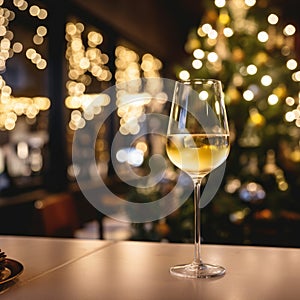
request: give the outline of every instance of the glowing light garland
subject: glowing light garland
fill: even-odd
[[[115,63],[117,68],[115,76],[117,85],[119,87],[117,95],[118,116],[120,117],[120,133],[124,135],[132,134],[136,134],[140,131],[139,120],[152,100],[159,96],[159,103],[163,99],[162,90],[163,86],[159,85],[159,81],[152,82],[144,88],[141,81],[141,77],[149,78],[154,77],[159,78],[160,74],[159,72],[162,67],[162,62],[147,52],[143,55],[140,63],[140,57],[135,51],[123,46],[118,46],[115,51],[116,57]],[[136,99],[141,99],[140,101],[136,101]]]
[[[18,117],[22,115],[26,115],[26,117],[32,119],[36,117],[39,111],[49,109],[50,105],[50,100],[45,97],[12,97],[12,89],[0,75],[0,130],[13,130]],[[21,41],[14,41],[14,33],[9,30],[10,22],[15,19],[15,12],[3,6],[5,1],[0,0],[0,72],[4,73],[6,69],[6,62],[16,54],[22,53],[25,49]],[[48,14],[46,10],[35,5],[29,7],[28,2],[24,0],[14,0],[13,4],[18,10],[23,11],[28,10],[31,16],[42,20],[46,19]],[[26,49],[26,56],[38,69],[42,70],[47,67],[47,62],[37,50],[33,48]],[[42,44],[47,33],[47,28],[44,26],[38,26],[35,34],[33,38],[33,44],[40,45]]]
[[[90,30],[87,35],[87,41],[88,47],[86,48],[83,41],[82,35],[85,29],[84,24],[80,23],[69,22],[66,26],[66,38],[67,42],[66,57],[68,61],[68,75],[69,79],[66,84],[67,91],[69,96],[66,98],[65,103],[66,107],[73,110],[71,114],[71,118],[69,124],[70,129],[75,130],[79,128],[83,128],[86,124],[86,120],[90,120],[94,118],[94,115],[100,114],[102,107],[109,104],[110,100],[109,96],[104,94],[87,94],[86,91],[87,87],[92,83],[92,78],[95,78],[99,81],[111,81],[112,75],[109,69],[106,65],[109,59],[108,55],[102,52],[98,47],[102,44],[103,40],[102,34],[94,30]]]
[[[247,101],[259,101],[259,90],[264,90],[268,87],[279,86],[271,90],[266,99],[268,105],[273,106],[280,102],[286,103],[292,109],[283,115],[286,122],[295,122],[296,127],[300,127],[300,117],[299,90],[300,76],[299,65],[294,53],[296,27],[292,24],[283,25],[279,23],[280,16],[272,12],[267,16],[265,28],[258,28],[259,24],[255,22],[253,17],[248,17],[249,10],[257,4],[255,0],[215,0],[214,2],[217,12],[211,13],[210,17],[214,18],[208,22],[204,19],[203,23],[197,28],[197,36],[190,34],[185,47],[186,51],[193,54],[194,58],[191,63],[192,70],[184,69],[178,71],[178,77],[183,80],[188,80],[191,76],[191,72],[197,71],[209,73],[209,76],[217,76],[223,69],[224,61],[230,61],[239,68],[232,76],[231,84],[228,88],[229,100],[233,94],[235,98],[240,94]],[[255,36],[266,50],[258,52],[251,64],[245,65],[245,51],[237,47],[229,51],[227,44],[231,39],[240,34],[240,33]],[[278,74],[272,73],[272,61],[267,52],[281,50],[282,60],[287,62],[285,63],[286,70],[282,70],[282,74],[290,74],[286,79],[292,81],[288,88],[282,80],[278,81]],[[252,91],[246,84],[250,76],[258,76],[264,65],[269,66],[265,69],[270,73],[262,74],[256,85],[256,92]],[[233,92],[238,86],[239,92]],[[298,84],[298,89],[294,87]]]

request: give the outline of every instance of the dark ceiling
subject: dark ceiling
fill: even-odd
[[[185,54],[183,49],[189,30],[193,27],[199,25],[203,11],[202,3],[207,0],[174,0],[170,1],[162,0],[82,0],[70,0],[70,2],[87,11],[100,20],[110,25],[128,40],[133,42],[142,49],[150,52],[160,58],[166,63],[180,60]],[[282,16],[288,20],[293,20],[299,24],[298,4],[298,0],[256,0],[259,1],[266,1],[282,8]]]
[[[111,1],[105,0],[72,0],[77,6],[81,7],[101,20],[111,26],[117,31],[126,39],[132,42],[143,50],[150,52],[167,63],[181,58],[184,54],[183,46],[189,31],[192,27],[198,25],[200,21],[202,12],[201,5],[201,1],[191,0],[175,0],[169,1],[147,0],[115,0]]]
[[[120,36],[143,51],[152,53],[163,61],[165,66],[181,60],[185,56],[184,47],[188,34],[191,28],[199,25],[203,12],[203,3],[210,0],[174,0],[170,1],[162,0],[66,0],[63,2],[60,0],[40,0],[49,4],[56,2],[59,8],[63,6],[67,9],[75,10],[79,16],[93,19],[93,20],[110,28]],[[298,0],[257,0],[257,2],[266,2],[281,8],[282,12],[282,17],[287,20],[300,24],[300,19],[298,13]]]

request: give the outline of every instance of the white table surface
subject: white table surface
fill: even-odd
[[[225,276],[219,279],[179,279],[169,274],[169,267],[175,264],[189,262],[193,254],[193,245],[187,244],[175,244],[123,241],[118,242],[95,240],[53,239],[9,237],[0,237],[0,247],[7,253],[9,257],[20,261],[24,266],[24,272],[8,290],[2,291],[1,300],[36,299],[66,299],[75,300],[79,299],[128,300],[192,299],[259,300],[283,300],[300,299],[300,249],[286,248],[235,246],[213,245],[203,245],[202,253],[204,261],[220,264],[226,268],[227,272]]]

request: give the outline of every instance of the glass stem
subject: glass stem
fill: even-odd
[[[200,204],[200,194],[201,184],[202,178],[197,178],[197,180],[194,180],[194,225],[195,230],[194,235],[194,259],[193,263],[199,266],[200,265],[202,264],[201,255],[201,233]]]

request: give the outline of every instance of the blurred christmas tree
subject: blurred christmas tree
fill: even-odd
[[[205,10],[198,28],[193,28],[187,38],[185,49],[188,55],[185,64],[176,67],[175,71],[179,79],[185,80],[191,78],[216,78],[222,80],[229,117],[232,148],[227,161],[224,183],[213,200],[202,211],[202,237],[204,242],[211,243],[249,244],[300,247],[300,203],[299,199],[300,189],[300,117],[299,90],[300,74],[296,47],[296,26],[284,20],[281,15],[281,10],[273,7],[267,0],[203,0]],[[182,207],[166,218],[150,224],[138,224],[135,228],[135,239],[167,240],[177,242],[193,241],[193,202],[191,198]]]
[[[189,57],[184,66],[177,66],[176,72],[180,79],[197,78],[219,78],[223,83],[231,130],[232,148],[227,164],[224,186],[208,207],[203,209],[206,234],[212,242],[226,242],[263,243],[300,246],[298,235],[294,236],[295,226],[300,224],[300,204],[299,200],[300,182],[300,116],[299,91],[300,73],[296,53],[296,26],[281,19],[281,12],[265,0],[217,0],[204,2],[207,10],[203,14],[200,26],[190,32],[185,47]]]

